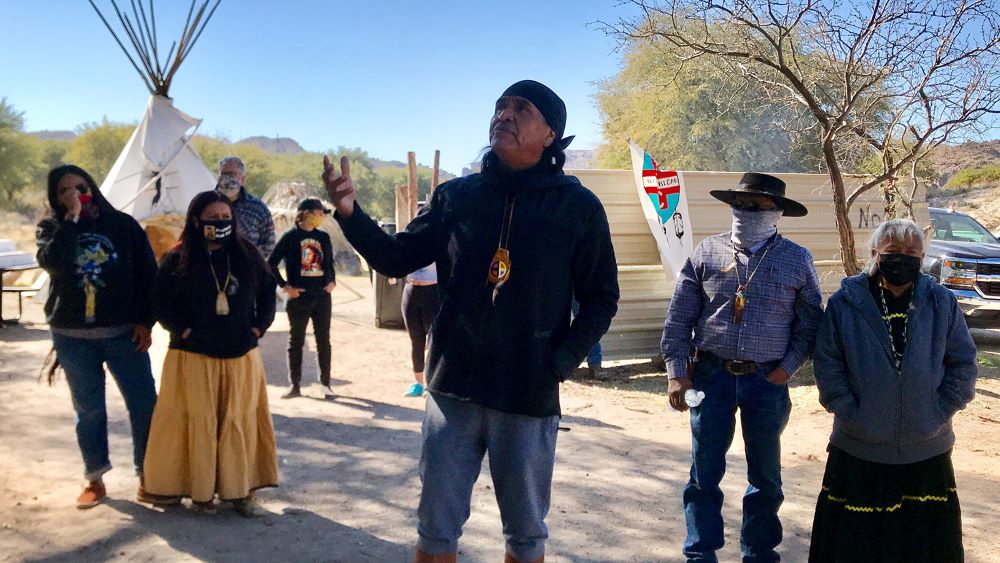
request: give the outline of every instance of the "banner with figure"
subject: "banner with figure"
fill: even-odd
[[[629,139],[635,181],[643,212],[658,247],[663,266],[671,271],[676,279],[692,251],[693,237],[682,173],[675,171],[662,171],[655,160],[639,146]]]

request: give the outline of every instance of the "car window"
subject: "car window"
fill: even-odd
[[[934,238],[939,240],[965,242],[988,243],[996,243],[997,239],[984,227],[970,217],[958,214],[933,214],[932,219],[932,224],[934,231]]]

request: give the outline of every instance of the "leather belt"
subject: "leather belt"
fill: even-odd
[[[729,374],[733,376],[742,376],[751,374],[760,370],[770,370],[775,368],[781,361],[777,360],[766,362],[756,362],[748,360],[729,360],[721,358],[709,352],[701,350],[698,355],[699,361],[707,361],[721,367]]]

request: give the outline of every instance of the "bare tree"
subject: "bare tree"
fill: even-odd
[[[763,87],[762,96],[787,99],[804,106],[821,149],[824,167],[830,175],[845,274],[859,272],[854,237],[848,215],[851,206],[862,193],[882,185],[888,216],[894,215],[899,195],[896,181],[936,147],[951,139],[967,139],[982,134],[990,127],[989,117],[1000,114],[1000,24],[996,0],[683,0],[655,1],[631,0],[644,14],[637,19],[605,23],[605,28],[626,41],[666,41],[685,58],[706,57]],[[860,145],[881,162],[879,171],[848,192],[845,186],[845,158]],[[904,205],[913,206],[911,193],[903,196]]]

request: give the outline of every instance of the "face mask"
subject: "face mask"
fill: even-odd
[[[751,248],[765,241],[777,232],[776,224],[784,212],[780,209],[752,211],[732,208],[733,218],[731,239],[738,246],[745,248]]]
[[[305,219],[305,224],[313,228],[319,228],[323,223],[324,218],[321,216],[310,215]]]
[[[216,189],[221,193],[231,199],[233,199],[240,191],[242,186],[235,176],[224,174],[219,177]]]
[[[919,257],[903,254],[893,253],[895,254],[879,254],[878,268],[886,282],[894,286],[903,286],[915,281],[918,277],[920,272],[921,260]]]
[[[230,219],[228,220],[202,220],[202,232],[206,241],[217,243],[224,243],[232,239],[234,232],[234,221]]]

